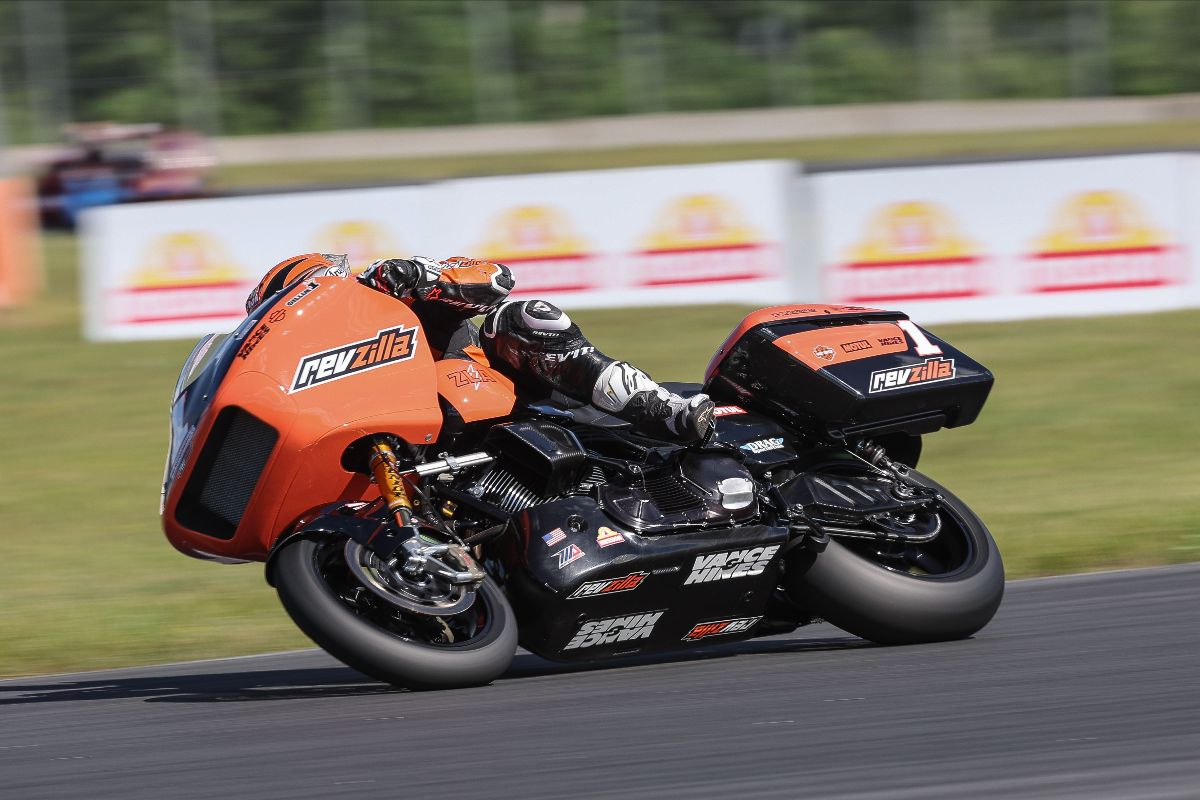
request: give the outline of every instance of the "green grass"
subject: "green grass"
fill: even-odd
[[[1163,123],[967,133],[866,136],[703,145],[646,147],[599,150],[360,160],[353,159],[280,164],[225,166],[217,171],[215,188],[234,188],[366,182],[419,181],[459,176],[607,168],[768,158],[797,159],[813,163],[964,158],[1030,154],[1106,152],[1158,148],[1194,148],[1200,144],[1200,120],[1177,120]]]
[[[168,393],[190,342],[88,344],[80,340],[73,238],[59,236],[46,241],[49,289],[34,307],[0,316],[0,421],[0,535],[5,561],[0,587],[0,676],[287,649],[307,645],[280,608],[257,565],[223,566],[191,560],[171,550],[158,528],[157,503],[165,447]],[[929,436],[923,467],[974,506],[995,532],[1012,577],[1200,559],[1200,416],[1195,413],[1200,384],[1200,311],[1157,315],[938,327],[934,330],[996,371],[997,386],[978,424]],[[716,346],[747,309],[727,305],[645,312],[581,311],[574,315],[602,350],[634,360],[663,381],[696,379]]]

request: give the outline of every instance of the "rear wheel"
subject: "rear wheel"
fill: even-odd
[[[906,644],[967,638],[992,620],[1005,590],[1002,559],[986,526],[964,503],[930,478],[910,469],[907,477],[914,483],[935,489],[943,496],[940,512],[942,527],[938,537],[925,544],[887,545],[864,539],[834,540],[819,554],[797,549],[786,563],[786,589],[792,598],[835,626],[869,640],[885,644]]]
[[[346,562],[362,549],[347,548],[343,539],[300,539],[287,544],[275,557],[273,578],[282,603],[296,624],[318,645],[346,664],[377,679],[400,686],[419,689],[452,688],[489,683],[505,671],[513,659],[517,644],[517,627],[513,612],[502,592],[489,577],[476,590],[473,602],[450,616],[415,613],[388,601],[377,589],[362,583],[363,568]],[[378,564],[369,564],[372,576],[377,574]]]

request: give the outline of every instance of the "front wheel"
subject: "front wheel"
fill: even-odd
[[[295,623],[318,645],[349,666],[381,681],[415,689],[455,688],[488,683],[503,673],[511,663],[517,646],[517,623],[507,600],[491,578],[484,579],[469,607],[451,616],[435,616],[410,612],[388,602],[361,582],[349,564],[344,540],[331,539],[298,539],[284,546],[275,557],[274,580],[281,602]]]
[[[973,635],[993,618],[1004,592],[1004,572],[1000,554],[984,523],[960,500],[929,478],[911,469],[907,477],[914,483],[936,489],[944,498],[941,503],[942,529],[937,538],[927,544],[884,547],[868,540],[831,541],[821,554],[796,549],[786,562],[786,590],[792,598],[832,624],[858,636],[882,644],[908,644],[959,639]]]

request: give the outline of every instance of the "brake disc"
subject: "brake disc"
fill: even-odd
[[[463,612],[471,606],[475,598],[474,585],[452,583],[426,571],[418,577],[408,576],[399,566],[399,562],[385,562],[366,547],[353,540],[348,540],[345,545],[345,560],[354,576],[372,593],[394,606],[407,611],[439,617],[450,616]],[[466,565],[449,565],[455,568],[466,568]]]

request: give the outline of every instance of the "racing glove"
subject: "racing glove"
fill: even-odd
[[[410,298],[456,310],[466,317],[484,313],[504,300],[515,284],[511,271],[503,264],[469,259],[459,256],[441,262],[420,256],[409,259],[390,259],[373,262],[359,278],[363,283],[400,299]]]

